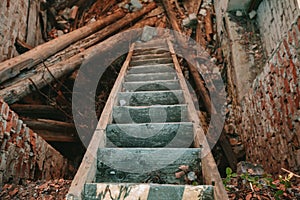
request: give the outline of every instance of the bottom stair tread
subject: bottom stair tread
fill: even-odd
[[[196,186],[188,185],[175,185],[157,184],[153,184],[119,183],[120,184],[112,183],[86,183],[84,191],[84,199],[91,200],[97,199],[106,200],[110,200],[114,199],[121,200],[210,200],[214,199],[213,196],[213,186],[209,185],[200,185]]]

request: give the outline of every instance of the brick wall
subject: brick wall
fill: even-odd
[[[262,38],[268,55],[272,55],[271,54],[276,48],[281,39],[287,32],[290,27],[290,25],[295,19],[295,18],[300,12],[297,0],[287,0],[283,1],[279,0],[263,0],[257,10],[257,20]]]
[[[250,91],[246,96],[242,104],[242,122],[240,127],[240,131],[243,136],[243,142],[245,146],[247,159],[252,162],[262,164],[267,172],[272,173],[280,173],[280,168],[284,167],[288,169],[299,173],[300,167],[300,100],[300,15],[297,21],[293,24],[287,35],[283,37],[282,41],[272,55],[270,59],[265,66],[263,73],[259,76],[255,80]]]
[[[5,0],[1,0],[0,7],[0,62],[13,57],[17,56],[18,54],[14,45],[15,41],[17,37],[21,40],[28,43],[32,46],[35,46],[43,42],[42,39],[41,33],[37,31],[40,25],[39,18],[39,14],[38,16],[40,5],[40,0]]]
[[[57,151],[47,143],[18,119],[18,115],[12,111],[6,103],[0,100],[0,149],[1,147],[0,156],[0,185],[8,181],[12,181],[16,183],[23,179],[50,179],[66,177],[72,172],[72,168],[64,157]]]

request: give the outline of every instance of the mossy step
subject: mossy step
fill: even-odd
[[[156,59],[156,58],[141,60],[135,60],[134,62],[134,60],[130,62],[130,66],[134,66],[154,64],[161,64],[172,63],[173,61],[171,57],[167,57],[169,58],[160,58]]]
[[[131,92],[119,92],[118,95],[118,100],[117,98],[118,105],[125,106],[140,106],[161,105],[167,105],[182,104],[186,103],[184,101],[183,91],[181,90],[171,90],[169,91],[151,91]]]
[[[133,67],[130,67],[127,73],[128,74],[137,74],[148,73],[165,72],[175,72],[174,65],[172,64],[159,64],[155,65],[141,65]]]
[[[199,148],[102,148],[98,150],[97,161],[97,165],[96,182],[134,183],[143,183],[147,182],[173,184],[185,184],[186,182],[184,174],[176,177],[176,173],[179,172],[182,167],[188,168],[189,174],[194,174],[193,177],[197,182],[201,177],[201,169],[200,165],[201,161],[200,157],[201,149]]]
[[[146,91],[159,91],[176,90],[180,90],[181,88],[179,82],[176,80],[161,80],[159,81],[153,81],[135,82],[124,82],[123,85],[123,92]]]
[[[168,105],[146,106],[115,106],[113,109],[113,122],[118,124],[139,123],[156,123],[177,122],[185,122],[189,121],[188,116],[187,109],[187,105],[183,104],[182,105],[178,104],[180,105]]]
[[[155,148],[159,147],[180,148],[180,147],[185,148],[191,146],[194,137],[193,130],[193,123],[147,123],[145,124],[111,124],[107,126],[106,131],[106,135],[108,143],[106,144],[114,144],[110,147],[136,147]]]
[[[155,73],[137,74],[129,74],[125,76],[125,81],[128,82],[137,82],[152,81],[169,80],[177,80],[177,76],[175,72],[164,72],[162,73]]]
[[[141,60],[151,59],[166,58],[170,58],[171,56],[170,52],[164,52],[160,54],[144,54],[140,55],[132,56],[132,61]]]

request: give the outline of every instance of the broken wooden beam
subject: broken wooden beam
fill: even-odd
[[[29,126],[27,127],[29,127],[45,140],[47,141],[64,142],[77,142],[79,141],[77,135],[76,129],[74,124],[58,121],[46,119],[24,119],[23,122]]]
[[[94,56],[102,53],[111,51],[114,47],[116,45],[124,44],[136,39],[141,35],[141,31],[131,31],[131,34],[119,34],[107,39],[104,41],[76,55],[64,61],[58,63],[52,66],[48,67],[49,71],[42,68],[38,70],[34,75],[27,78],[0,90],[0,95],[6,102],[10,104],[14,103],[18,101],[29,94],[39,89],[44,87],[50,83],[66,75],[70,74],[81,66],[82,63],[88,60]]]
[[[22,104],[14,104],[10,106],[12,110],[13,110],[20,115],[24,117],[37,118],[44,118],[56,120],[64,120],[68,117],[66,115],[53,106],[47,105],[40,105]]]
[[[114,22],[125,15],[124,11],[120,11],[97,21],[86,26],[64,35],[48,42],[38,46],[27,52],[16,57],[0,63],[0,83],[13,77],[19,74],[22,70],[31,68],[40,63],[44,60],[70,45],[71,44],[96,32],[102,28]]]

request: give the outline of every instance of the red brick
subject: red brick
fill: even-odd
[[[300,18],[299,16],[297,21],[298,29],[300,32]]]
[[[296,29],[296,26],[293,26],[292,30],[293,40],[295,48],[299,48],[299,42],[298,37],[300,37],[300,31]]]

